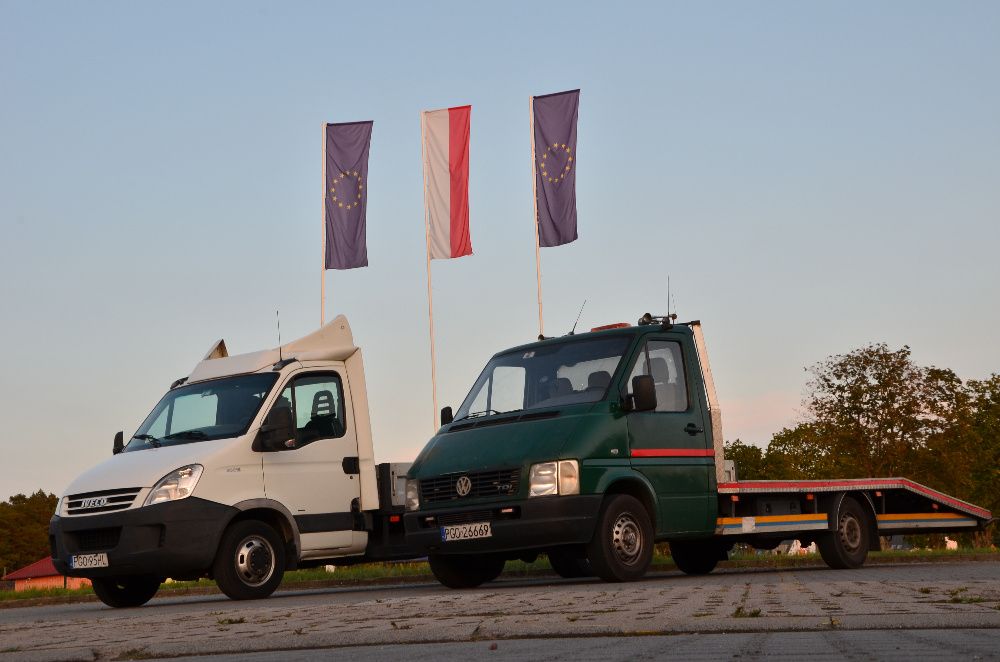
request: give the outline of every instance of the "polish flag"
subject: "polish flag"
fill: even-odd
[[[422,112],[422,129],[428,254],[430,259],[450,259],[472,254],[471,238],[469,224],[469,162],[471,105]]]

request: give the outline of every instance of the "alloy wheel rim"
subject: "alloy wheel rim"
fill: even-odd
[[[624,565],[633,565],[639,560],[643,547],[643,536],[641,528],[632,514],[627,512],[619,515],[613,525],[611,533],[612,537],[612,546],[616,557]]]
[[[253,588],[265,584],[274,574],[274,560],[275,556],[273,548],[268,540],[258,535],[252,535],[243,539],[237,547],[234,561],[237,574],[243,583]]]

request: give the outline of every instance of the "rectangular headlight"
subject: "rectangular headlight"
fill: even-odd
[[[531,466],[529,477],[529,497],[534,497],[558,494],[558,462],[546,462]]]
[[[418,510],[420,505],[419,492],[419,481],[412,479],[407,479],[405,486],[405,511],[414,511]]]

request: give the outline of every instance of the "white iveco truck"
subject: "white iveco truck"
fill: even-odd
[[[355,346],[346,317],[340,316],[311,335],[271,350],[229,357],[224,340],[216,343],[188,377],[176,381],[126,444],[120,432],[115,439],[113,456],[75,479],[66,490],[50,523],[51,551],[56,568],[65,575],[91,578],[97,597],[112,607],[139,606],[152,599],[164,578],[187,579],[213,577],[222,591],[232,599],[263,598],[275,591],[285,570],[334,562],[342,564],[414,557],[405,545],[402,518],[407,464],[375,464],[361,349]]]

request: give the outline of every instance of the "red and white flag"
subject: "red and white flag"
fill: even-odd
[[[427,211],[427,231],[428,253],[430,259],[450,259],[472,254],[471,238],[469,224],[469,164],[471,105],[422,112],[422,134],[424,158],[425,204]]]

